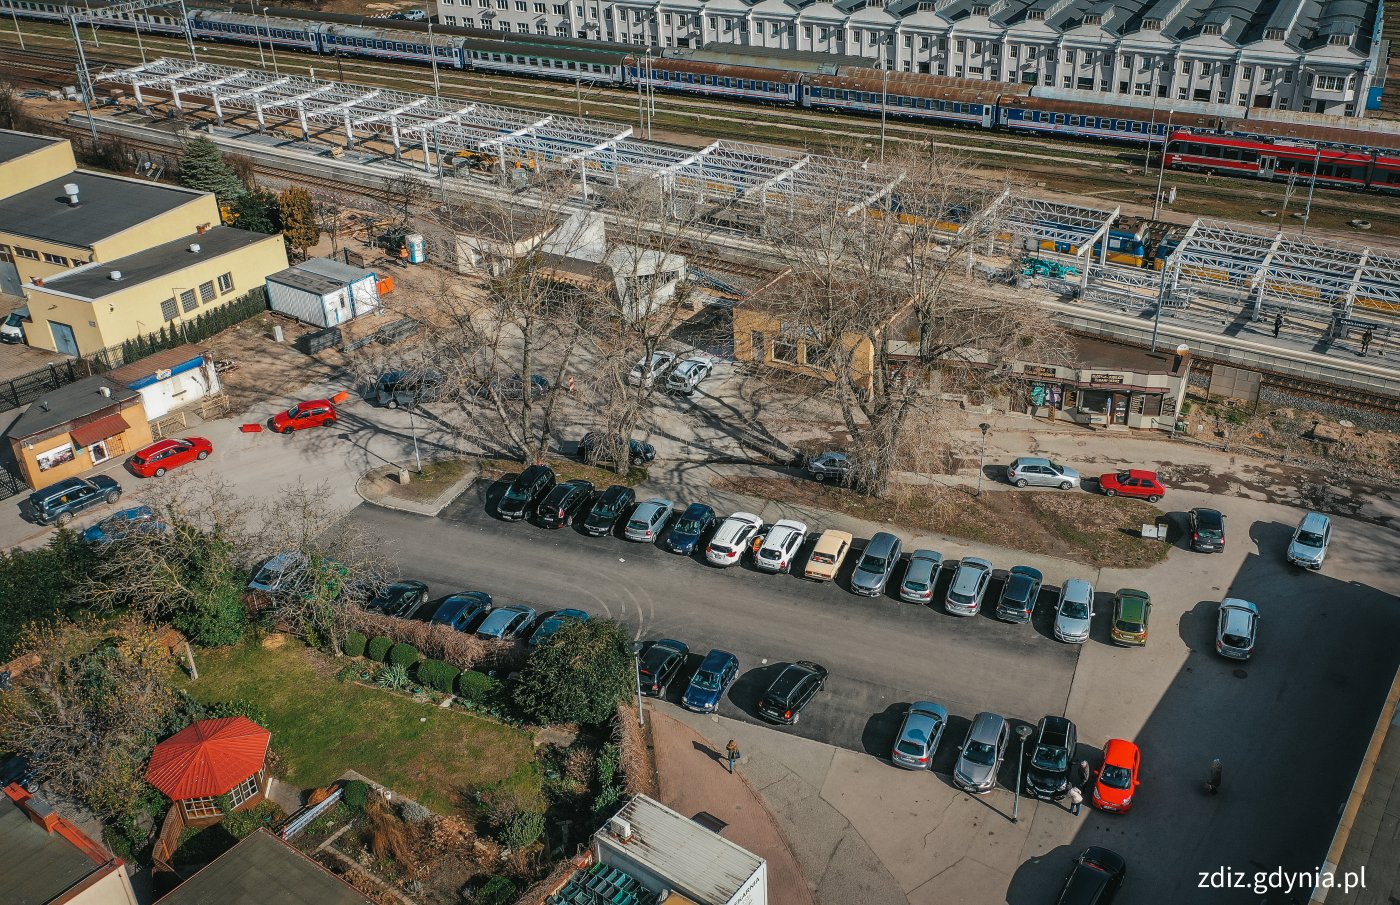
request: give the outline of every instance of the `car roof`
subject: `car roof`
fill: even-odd
[[[1117,606],[1118,614],[1125,620],[1140,622],[1145,619],[1148,603],[1147,595],[1142,592],[1126,589],[1119,592],[1117,599]]]
[[[1009,576],[1022,576],[1039,581],[1043,581],[1043,575],[1039,570],[1026,566],[1017,565],[1012,567],[1009,571]]]
[[[1062,590],[1064,599],[1082,600],[1089,603],[1094,595],[1093,587],[1088,581],[1081,579],[1070,579],[1065,581]]]
[[[1051,464],[1051,460],[1043,457],[1019,457],[1011,464],[1036,465],[1046,465]]]
[[[616,499],[617,497],[624,496],[629,493],[633,493],[632,488],[621,485],[611,485],[603,491],[602,498],[609,501]]]
[[[549,466],[542,463],[538,463],[527,466],[515,480],[519,481],[527,479],[533,480],[540,475],[547,472],[552,474],[553,470]]]
[[[1136,760],[1140,750],[1133,742],[1121,739],[1110,739],[1105,747],[1104,752],[1104,765],[1114,765],[1128,767]]]
[[[750,523],[761,525],[762,521],[761,517],[752,513],[742,511],[733,513],[725,518],[725,521],[742,519]]]
[[[1322,513],[1313,512],[1309,512],[1302,519],[1299,527],[1304,530],[1319,532],[1330,523],[1330,518]]]
[[[837,530],[824,530],[818,537],[817,541],[812,551],[825,553],[832,552],[839,548],[841,544],[849,544],[853,542],[853,536],[848,532]]]
[[[671,639],[662,639],[652,642],[650,650],[662,649],[677,653],[688,651],[688,646],[681,642]]]
[[[1223,515],[1217,510],[1209,508],[1198,507],[1191,510],[1198,522],[1211,526],[1223,524]]]
[[[702,359],[688,358],[677,363],[673,373],[684,372],[689,372],[707,363]]]
[[[590,618],[590,614],[579,609],[573,608],[564,608],[553,614],[552,618],[572,618],[586,621]]]
[[[1112,872],[1118,873],[1126,869],[1126,861],[1115,852],[1100,846],[1090,846],[1081,853],[1080,859],[1102,866]]]
[[[1146,479],[1155,481],[1157,477],[1156,473],[1151,471],[1136,469],[1126,469],[1129,477],[1141,479]]]
[[[817,459],[832,458],[847,460],[850,458],[847,453],[835,450],[825,450],[816,457]]]
[[[696,502],[688,505],[684,511],[683,516],[697,517],[707,512],[714,514],[713,508],[706,504]]]
[[[1005,718],[999,714],[988,712],[981,712],[974,717],[969,732],[969,739],[989,744],[995,743],[1002,727],[1006,724]]]
[[[156,451],[180,445],[180,440],[169,438],[154,441],[137,452]]]
[[[700,666],[701,670],[713,670],[723,666],[732,661],[737,662],[737,657],[731,653],[720,649],[712,649],[705,657]]]
[[[1063,716],[1051,715],[1047,715],[1039,722],[1042,729],[1064,734],[1067,734],[1073,726],[1073,722]]]
[[[304,405],[312,406],[319,405],[325,405],[329,406],[333,403],[328,399],[316,399],[312,400],[305,400],[294,404],[297,406]]]

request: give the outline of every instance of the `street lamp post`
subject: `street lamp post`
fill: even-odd
[[[1175,110],[1169,110],[1166,127],[1166,132],[1163,138],[1160,154],[1159,175],[1157,183],[1156,193],[1154,197],[1153,220],[1157,219],[1161,205],[1166,159],[1166,149],[1170,137],[1172,116]],[[1151,143],[1149,138],[1149,149]]]
[[[407,405],[410,417],[410,425],[413,441],[416,471],[417,474],[422,474],[422,467],[416,428],[416,422],[414,415],[416,404]]]
[[[988,436],[991,426],[989,423],[983,422],[978,425],[982,435],[982,442],[979,460],[978,479],[976,495],[979,499],[982,491],[983,474]]]
[[[885,155],[887,110],[888,100],[888,88],[889,70],[884,60],[882,60],[882,86],[881,109],[879,160],[883,164]]]
[[[267,7],[263,7],[263,14],[268,44],[268,50],[272,60],[275,77],[280,77],[280,72],[275,50],[275,44],[271,40],[270,20]]]
[[[427,23],[427,28],[435,97],[440,97],[440,84],[438,70],[436,50],[433,35],[433,23],[430,18]]]
[[[1020,743],[1020,747],[1017,768],[1017,784],[1013,808],[1012,823],[1019,823],[1019,801],[1021,797],[1025,744],[1032,734],[1033,730],[1027,725],[1021,725],[1016,728],[1016,734]]]

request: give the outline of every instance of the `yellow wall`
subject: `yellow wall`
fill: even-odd
[[[60,140],[19,157],[0,163],[0,190],[7,196],[20,193],[76,170],[76,163],[70,143],[65,140]]]
[[[758,307],[740,305],[733,310],[734,353],[737,360],[760,362],[768,366],[831,381],[835,375],[829,370],[815,368],[801,364],[805,359],[805,343],[800,337],[796,338],[798,364],[773,359],[772,340],[780,337],[781,323],[775,318]],[[844,346],[848,351],[854,350],[852,361],[853,380],[859,386],[868,390],[874,365],[872,347],[868,338],[852,335],[845,338]],[[752,335],[755,330],[764,334],[764,349],[755,349]],[[794,339],[790,335],[781,337],[787,339]]]
[[[40,489],[72,476],[80,475],[94,466],[89,448],[75,449],[71,460],[40,471],[36,458],[41,454],[68,445],[73,445],[71,435],[65,431],[43,440],[25,441],[15,437],[11,440],[13,452],[27,483],[34,489]],[[137,397],[120,410],[129,426],[128,430],[108,442],[109,462],[122,460],[128,455],[152,442],[152,434],[141,399]],[[26,448],[24,442],[32,442],[33,446]]]
[[[226,304],[263,284],[265,277],[288,267],[284,241],[280,235],[271,235],[261,241],[216,257],[202,258],[190,266],[162,277],[91,301],[64,296],[45,287],[26,286],[32,322],[25,331],[31,345],[57,352],[49,322],[54,321],[72,326],[80,354],[87,355],[137,336],[155,332]],[[218,293],[218,277],[225,273],[232,273],[233,288],[187,313],[180,304],[178,316],[171,321],[164,320],[161,303],[184,290],[198,291],[200,284],[212,281]],[[198,236],[189,236],[191,242],[197,241]]]

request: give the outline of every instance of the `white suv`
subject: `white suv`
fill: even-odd
[[[777,522],[770,531],[755,557],[755,564],[759,569],[772,572],[788,572],[808,532],[807,526],[800,521],[785,519]]]

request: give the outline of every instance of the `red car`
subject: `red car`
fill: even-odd
[[[1103,811],[1117,813],[1127,813],[1131,808],[1135,791],[1139,784],[1140,750],[1136,744],[1122,739],[1112,739],[1106,745],[1103,766],[1098,771],[1092,794],[1092,805]]]
[[[169,470],[197,459],[204,460],[213,452],[211,441],[197,436],[178,439],[164,439],[147,446],[135,453],[129,463],[134,472],[143,477],[161,477]]]
[[[279,413],[270,420],[272,429],[283,434],[289,434],[296,430],[325,425],[334,425],[339,417],[335,406],[328,400],[322,399],[297,403],[285,412]]]
[[[1115,473],[1102,475],[1099,480],[1100,487],[1106,496],[1124,496],[1145,499],[1149,502],[1157,502],[1165,493],[1165,488],[1158,480],[1155,472],[1139,470],[1126,470]]]

